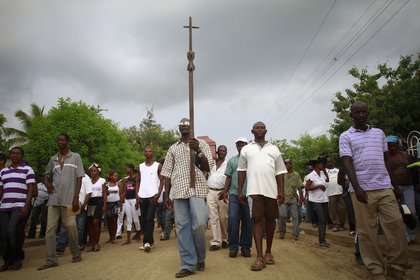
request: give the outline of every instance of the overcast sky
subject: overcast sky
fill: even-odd
[[[86,1],[35,1],[0,0],[0,110],[8,119],[7,126],[19,127],[13,113],[20,108],[29,112],[29,104],[34,102],[48,109],[56,105],[59,97],[67,97],[106,109],[103,114],[123,127],[138,125],[146,113],[146,109],[153,106],[157,122],[167,129],[176,128],[179,120],[188,114],[188,78],[186,53],[188,49],[188,31],[182,27],[188,24],[188,17],[192,16],[194,25],[201,27],[193,32],[193,48],[196,54],[195,89],[196,135],[208,135],[218,143],[232,147],[235,139],[240,136],[252,137],[250,131],[252,124],[261,119],[267,124],[268,138],[293,140],[306,132],[316,136],[327,132],[335,116],[331,111],[331,102],[336,92],[351,87],[354,81],[347,73],[352,66],[365,67],[374,72],[377,64],[386,62],[395,67],[401,55],[415,54],[420,51],[420,1],[412,0],[389,20],[407,0],[335,0],[211,1],[174,0],[166,1]],[[237,153],[230,148],[229,155]]]

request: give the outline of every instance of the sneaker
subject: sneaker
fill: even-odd
[[[355,231],[350,231],[349,235],[353,237],[355,237],[356,234]]]
[[[241,250],[241,255],[244,257],[251,257],[251,250],[248,248],[244,248],[242,249]]]
[[[222,248],[226,249],[227,248],[229,247],[227,242],[226,241],[222,241]]]
[[[160,241],[165,241],[170,239],[170,237],[169,236],[161,235],[160,237]]]
[[[145,248],[144,243],[143,245],[139,247],[139,250],[145,250]]]
[[[238,249],[233,249],[229,251],[229,257],[232,258],[236,258],[238,254]]]
[[[209,251],[215,251],[220,249],[220,247],[216,245],[211,245],[209,249]]]
[[[58,249],[56,249],[56,252],[57,256],[63,256],[64,254],[64,250]]]
[[[339,227],[337,226],[336,226],[332,228],[333,233],[334,232],[338,232],[339,231]]]
[[[122,239],[122,235],[118,235],[117,234],[116,239]]]
[[[330,246],[330,244],[325,241],[324,241],[320,243],[320,246],[324,248],[329,248]]]
[[[152,248],[152,247],[149,243],[145,243],[144,246],[144,251],[146,252],[150,252]]]

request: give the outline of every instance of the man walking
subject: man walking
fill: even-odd
[[[289,208],[291,215],[293,224],[292,229],[292,240],[297,241],[299,233],[299,220],[298,209],[299,197],[303,197],[302,190],[301,192],[302,181],[299,173],[293,170],[293,163],[291,159],[287,159],[284,161],[287,171],[286,175],[284,177],[284,190],[285,198],[284,202],[279,206],[280,226],[280,239],[284,239],[286,231],[286,221],[288,217],[287,213]]]
[[[37,269],[42,270],[58,266],[58,259],[56,253],[56,229],[61,216],[62,225],[67,228],[69,239],[70,248],[72,255],[72,262],[81,262],[81,254],[78,239],[78,233],[76,225],[76,215],[79,208],[79,195],[83,178],[85,174],[82,162],[80,155],[71,151],[68,146],[70,139],[67,134],[63,133],[57,136],[57,141],[59,150],[58,154],[52,156],[45,170],[45,184],[49,193],[48,210],[48,217],[46,237],[46,262]]]
[[[408,252],[402,218],[393,189],[398,193],[398,186],[393,183],[388,174],[393,174],[387,171],[384,159],[388,158],[388,149],[384,133],[380,129],[371,127],[367,124],[367,120],[369,112],[367,103],[356,101],[351,105],[350,112],[354,125],[340,135],[339,144],[341,157],[346,173],[351,184],[349,188],[354,207],[361,254],[366,267],[372,274],[380,275],[387,271],[387,275],[393,279],[404,279],[405,271],[408,260]],[[384,253],[379,247],[377,219],[380,224],[386,239],[387,249]]]
[[[326,184],[326,189],[329,201],[328,205],[329,213],[332,222],[334,226],[332,230],[336,232],[340,230],[345,230],[346,206],[343,197],[343,187],[338,183],[344,180],[340,177],[345,177],[339,169],[334,167],[334,163],[331,157],[328,157],[326,163],[326,171],[328,175],[329,180]]]
[[[181,134],[181,140],[173,145],[169,148],[161,173],[165,178],[165,203],[169,209],[172,207],[171,197],[173,200],[173,205],[179,253],[181,258],[180,262],[181,270],[174,275],[178,278],[185,277],[199,271],[204,271],[205,267],[206,247],[205,233],[207,224],[208,212],[208,208],[205,201],[208,192],[208,188],[205,176],[203,172],[209,172],[214,165],[209,145],[203,140],[194,138],[191,134],[190,123],[189,119],[183,118],[179,124],[179,130]],[[194,152],[195,160],[194,172],[195,178],[194,184],[191,184],[190,168],[191,152]]]
[[[238,164],[238,199],[240,203],[244,203],[244,197],[242,192],[246,177],[247,181],[247,195],[250,201],[251,214],[254,224],[254,239],[257,252],[257,257],[254,263],[251,267],[251,270],[256,271],[262,270],[268,264],[274,264],[274,259],[271,253],[271,249],[275,226],[275,219],[279,218],[278,205],[284,202],[284,175],[287,171],[278,148],[265,140],[265,136],[267,132],[265,124],[261,122],[256,122],[251,131],[254,136],[254,140],[242,149]],[[266,248],[264,256],[262,253],[262,242],[265,228],[266,238]]]
[[[218,196],[224,189],[226,178],[225,171],[227,163],[226,159],[227,151],[227,147],[223,145],[220,145],[217,150],[217,158],[213,167],[210,172],[208,180],[209,192],[207,196],[207,201],[209,209],[209,216],[211,227],[212,237],[209,250],[214,251],[220,249],[221,247],[226,248],[228,247],[227,238],[227,225],[228,221],[227,204],[224,200],[219,200]]]
[[[30,210],[30,206],[32,195],[35,190],[35,175],[33,169],[23,161],[24,152],[22,148],[18,147],[11,148],[10,157],[12,163],[10,167],[6,167],[0,171],[0,210],[1,240],[1,246],[4,250],[3,255],[4,264],[0,268],[0,272],[5,271],[9,269],[18,270],[22,267],[24,254],[22,249],[23,243],[22,237],[20,233],[23,229],[26,223]]]
[[[245,137],[240,137],[235,142],[238,154],[230,159],[227,164],[225,172],[226,180],[224,191],[219,195],[219,199],[227,200],[229,193],[228,218],[228,233],[229,253],[229,257],[233,258],[237,257],[240,245],[241,248],[241,255],[244,257],[251,257],[252,235],[252,221],[250,215],[248,200],[244,200],[242,205],[238,200],[238,170],[237,172],[239,156],[242,149],[248,142]],[[243,189],[243,195],[246,195],[246,182],[244,182]]]
[[[154,219],[156,211],[157,203],[162,191],[163,185],[160,175],[162,167],[160,163],[154,161],[153,154],[153,150],[150,148],[144,148],[144,154],[147,160],[139,166],[136,182],[136,191],[138,200],[140,204],[141,219],[144,221],[144,231],[143,244],[139,249],[149,253],[154,245],[153,230],[154,232]]]

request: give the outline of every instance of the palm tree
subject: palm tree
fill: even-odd
[[[29,114],[23,111],[24,110],[19,110],[15,112],[15,117],[19,119],[19,120],[22,125],[23,129],[21,130],[13,128],[7,128],[7,133],[10,138],[11,144],[24,144],[29,141],[27,133],[31,126],[32,126],[35,119],[44,116],[44,106],[41,107],[33,102],[31,105],[31,111]]]

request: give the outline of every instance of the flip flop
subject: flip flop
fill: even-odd
[[[37,268],[37,270],[43,270],[54,267],[58,266],[58,263],[44,263],[44,264]]]
[[[274,259],[272,255],[267,253],[264,255],[265,263],[268,265],[273,265],[274,263]]]

